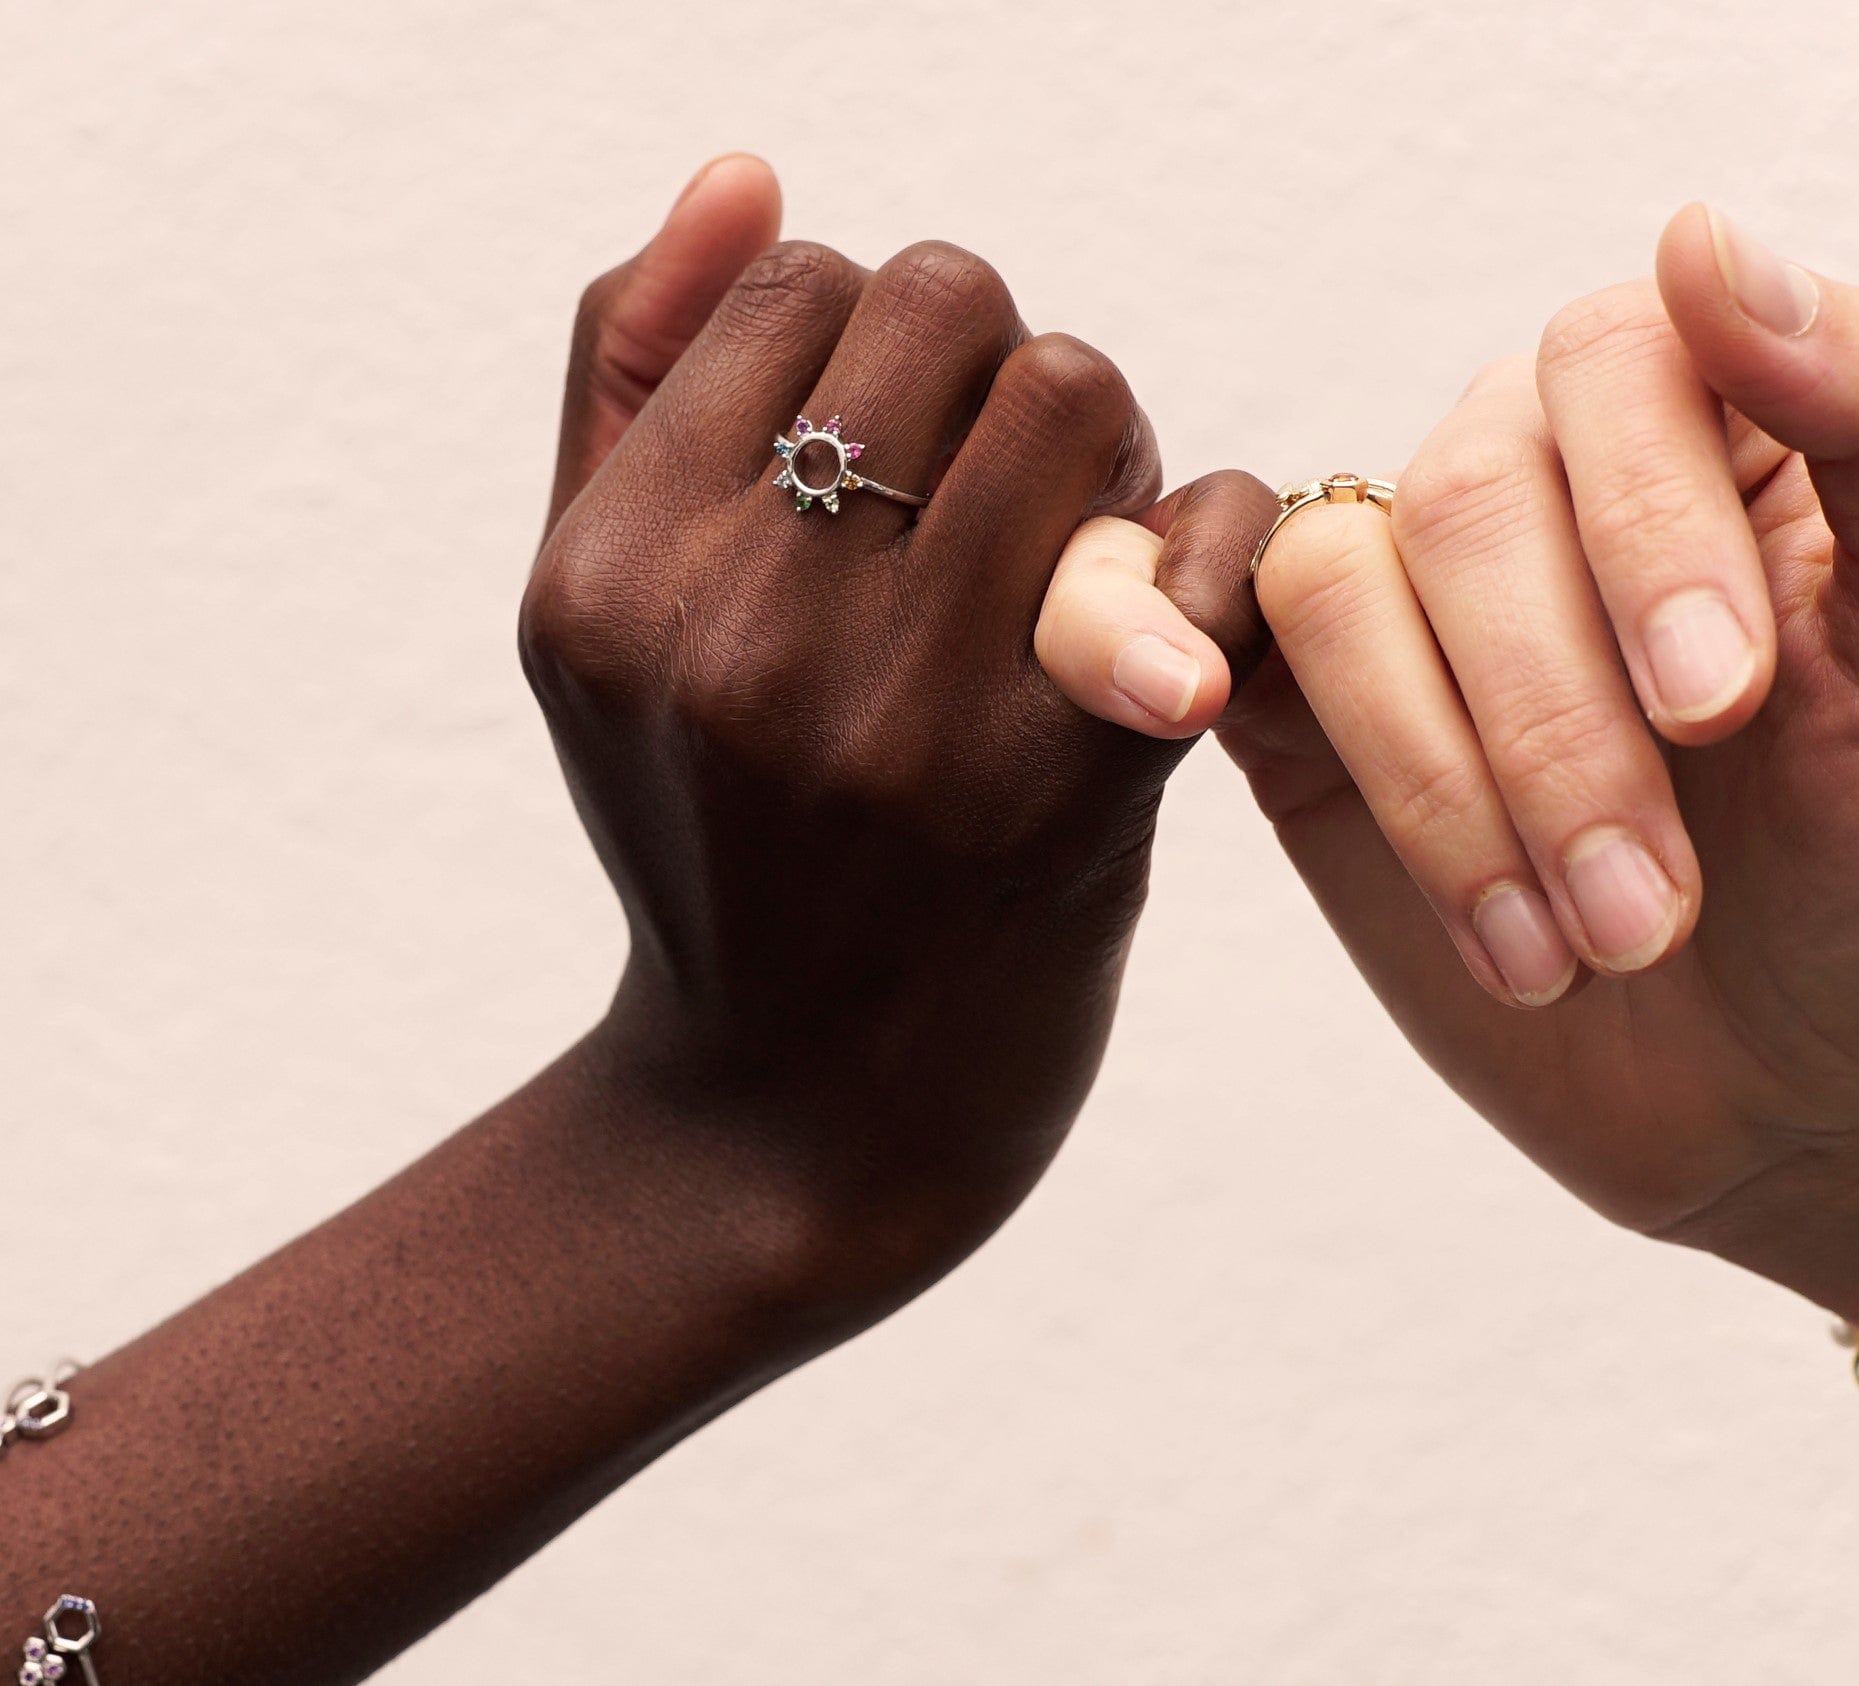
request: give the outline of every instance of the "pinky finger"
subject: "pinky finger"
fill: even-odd
[[[1250,673],[1270,641],[1245,572],[1253,545],[1277,506],[1269,490],[1250,476],[1225,471],[1194,482],[1171,495],[1137,522],[1100,517],[1081,526],[1063,552],[1050,584],[1035,635],[1035,649],[1045,670],[1067,697],[1089,713],[1154,738],[1188,738],[1217,723],[1236,678]]]
[[[1156,738],[1187,738],[1209,727],[1224,708],[1231,685],[1224,661],[1215,643],[1195,627],[1154,584],[1163,541],[1137,523],[1109,516],[1088,520],[1069,540],[1054,573],[1035,633],[1035,650],[1048,675],[1074,703],[1096,716]]]

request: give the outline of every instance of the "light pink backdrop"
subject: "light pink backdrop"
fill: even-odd
[[[1118,355],[1153,409],[1176,479],[1236,460],[1268,476],[1397,465],[1482,359],[1526,346],[1559,301],[1642,268],[1668,211],[1711,195],[1803,261],[1859,274],[1850,174],[1859,65],[1844,0],[1267,5],[1198,0],[1115,8],[1064,0],[816,5],[327,0],[316,6],[65,2],[8,33],[0,114],[0,906],[0,1145],[6,1188],[0,1370],[115,1343],[376,1181],[549,1056],[597,1012],[621,954],[621,927],[573,820],[513,656],[513,607],[541,510],[564,334],[580,283],[633,248],[697,161],[729,146],[763,149],[789,181],[792,227],[874,260],[916,236],[952,237],[998,262],[1035,323],[1077,330]],[[1851,1661],[1859,1561],[1859,1401],[1812,1310],[1720,1266],[1609,1233],[1446,1097],[1382,1022],[1214,751],[1193,758],[1165,815],[1155,892],[1111,1061],[1073,1149],[1010,1231],[927,1302],[705,1433],[387,1677],[408,1686],[517,1677],[739,1686],[1487,1682],[1524,1686],[1829,1681]]]

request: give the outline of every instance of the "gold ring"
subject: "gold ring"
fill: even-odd
[[[1255,580],[1269,543],[1289,518],[1299,511],[1317,503],[1368,503],[1391,515],[1396,488],[1393,482],[1340,473],[1319,479],[1286,485],[1278,490],[1279,513],[1256,547],[1248,574]]]

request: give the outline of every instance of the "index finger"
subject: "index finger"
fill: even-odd
[[[772,170],[762,160],[746,154],[727,154],[705,166],[690,182],[646,247],[630,261],[600,276],[584,290],[575,322],[561,418],[557,462],[545,534],[584,487],[659,383],[691,343],[728,288],[753,257],[776,240],[781,220],[781,191]]]

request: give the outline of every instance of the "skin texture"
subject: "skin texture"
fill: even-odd
[[[774,246],[780,197],[765,165],[734,157],[699,177],[646,253],[588,288],[576,330],[548,528],[521,609],[521,649],[579,809],[633,928],[632,956],[609,1015],[553,1067],[373,1195],[76,1379],[74,1426],[0,1466],[0,1634],[24,1636],[60,1591],[91,1595],[107,1622],[98,1665],[111,1686],[357,1681],[461,1606],[657,1454],[756,1387],[877,1319],[954,1265],[1014,1208],[1057,1149],[1099,1062],[1144,884],[1157,802],[1183,744],[1153,743],[1083,716],[1053,690],[1031,652],[1036,613],[1065,540],[1094,511],[1147,511],[1160,475],[1149,425],[1107,359],[1065,337],[1030,338],[995,272],[950,246],[914,246],[872,275],[819,246]],[[819,421],[843,408],[880,479],[945,492],[922,517],[869,495],[802,516],[772,484],[770,440],[802,409]]]
[[[1274,541],[1259,575],[1259,601],[1280,642],[1254,673],[1257,645],[1228,648],[1234,671],[1251,675],[1219,718],[1221,736],[1351,954],[1420,1052],[1491,1121],[1598,1210],[1644,1232],[1710,1249],[1851,1317],[1859,1316],[1859,694],[1859,293],[1780,264],[1700,206],[1673,221],[1659,246],[1658,281],[1612,288],[1557,315],[1537,357],[1488,370],[1401,476],[1394,522],[1358,505],[1302,512]],[[1670,925],[1623,958],[1572,894],[1595,830],[1640,838],[1678,894]],[[1709,707],[1675,713],[1661,687],[1653,616],[1676,596],[1728,605],[1747,654]],[[1569,967],[1555,1006],[1527,1013],[1479,937],[1479,897],[1499,882],[1527,888]],[[1103,653],[1053,674],[1082,706],[1119,720]],[[1175,625],[1175,606],[1131,604],[1122,580],[1105,585],[1132,628]],[[1074,576],[1046,619],[1075,618],[1097,586]],[[1045,624],[1040,648],[1074,649],[1072,628]]]

